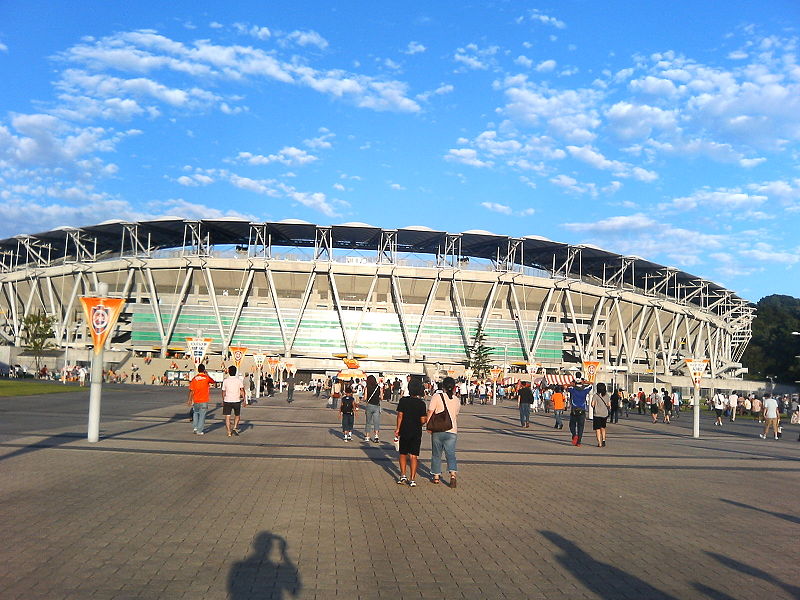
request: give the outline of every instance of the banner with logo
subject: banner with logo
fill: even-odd
[[[231,354],[232,358],[237,369],[237,371],[241,370],[241,363],[245,356],[247,352],[248,347],[229,346],[229,350]]]
[[[271,356],[266,359],[268,366],[268,370],[270,374],[274,374],[277,366],[280,361],[279,357]]]
[[[266,359],[266,353],[260,352],[253,352],[253,360],[256,367],[260,370],[264,363]]]
[[[293,375],[297,373],[297,368],[295,364],[291,362],[286,362],[284,366],[287,371]]]
[[[358,360],[354,358],[344,358],[342,359],[348,369],[356,369],[360,368],[360,364]]]
[[[94,345],[94,353],[99,354],[118,319],[125,302],[123,299],[119,299],[100,297],[79,297],[91,333]]]
[[[708,359],[700,359],[694,358],[692,359],[684,359],[687,366],[690,372],[694,386],[698,387],[702,378],[706,371],[709,362]]]
[[[588,382],[594,384],[599,369],[600,361],[583,361],[583,363],[585,378]]]
[[[213,339],[211,338],[194,337],[190,338],[186,338],[187,350],[193,359],[195,366],[201,364]]]

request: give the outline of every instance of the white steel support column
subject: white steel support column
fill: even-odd
[[[222,322],[221,316],[217,299],[216,292],[211,271],[206,262],[200,267],[204,276],[213,311],[216,319],[222,345],[222,351],[224,356],[227,352],[228,348],[225,335],[224,326]]]
[[[292,331],[291,336],[286,343],[285,355],[289,355],[292,351],[293,345],[300,327],[301,323],[317,274],[316,270],[312,270],[309,274],[297,319],[294,327]],[[341,315],[339,314],[338,297],[334,291],[334,303],[341,323]],[[271,289],[275,289],[273,283],[271,273],[269,276]],[[274,297],[276,308],[278,311],[277,296],[276,291]],[[330,272],[329,279],[330,281]]]
[[[242,311],[250,290],[254,277],[255,272],[250,264],[244,286],[240,288],[240,292],[235,312],[231,324],[230,329],[224,344],[226,348],[229,347],[232,339],[238,326]]]
[[[339,320],[345,346],[345,350],[348,356],[352,356],[352,347],[350,343],[349,337],[345,321],[342,313],[342,309],[334,274],[329,266],[328,271],[328,276],[335,308]]]
[[[268,283],[271,297],[275,310],[284,349],[283,354],[288,356],[294,341],[294,333],[291,341],[287,338],[286,331],[286,327],[281,308],[279,304],[278,297],[270,264],[268,262],[263,266]],[[296,324],[295,331],[295,335],[299,325],[300,319],[302,315],[300,315]],[[311,280],[313,283],[313,271]]]
[[[421,335],[431,306],[435,300],[435,296],[441,280],[442,271],[440,268],[437,272],[436,278],[432,282],[432,286],[425,303],[417,330],[412,345],[412,349],[415,355],[416,354]]]
[[[534,339],[530,348],[529,357],[529,361],[534,361],[548,321],[552,303],[552,300],[555,293],[555,288],[550,288],[541,307]]]
[[[410,362],[415,362],[416,357],[413,353],[413,347],[410,342],[403,309],[403,301],[402,296],[397,279],[393,272],[390,277],[391,289],[396,311],[400,325],[406,349],[409,355]]]
[[[187,269],[178,297],[175,300],[175,305],[172,310],[167,328],[165,332],[164,338],[166,341],[162,343],[165,349],[173,335],[182,307],[183,307],[188,290],[189,285],[193,277],[194,268],[190,266]]]
[[[524,360],[527,361],[531,360],[529,352],[528,343],[529,338],[527,329],[521,316],[521,310],[516,291],[516,286],[515,282],[511,282],[510,289],[513,307],[513,313],[512,315],[520,337]]]

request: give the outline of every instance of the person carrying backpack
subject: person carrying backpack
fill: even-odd
[[[340,398],[339,410],[341,416],[343,437],[344,441],[352,441],[352,432],[354,424],[354,414],[358,409],[358,404],[353,395],[353,391],[352,386],[347,385],[345,389],[345,395]]]

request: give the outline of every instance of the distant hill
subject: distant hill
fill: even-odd
[[[748,379],[765,380],[767,376],[774,376],[776,382],[791,383],[800,380],[800,359],[796,358],[800,353],[800,336],[791,335],[793,331],[800,332],[800,299],[784,295],[771,295],[763,298],[757,303],[757,316],[752,325],[752,339],[745,352],[742,361],[743,365],[749,369]]]

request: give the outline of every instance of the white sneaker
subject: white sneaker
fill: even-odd
[[[204,435],[204,432],[202,431],[197,431],[197,433],[196,431],[197,435]]]
[[[197,429],[193,429],[193,433],[197,434],[198,432],[198,430]]]
[[[759,437],[762,439],[766,439],[766,438],[765,434],[761,433],[763,434],[759,434]]]

